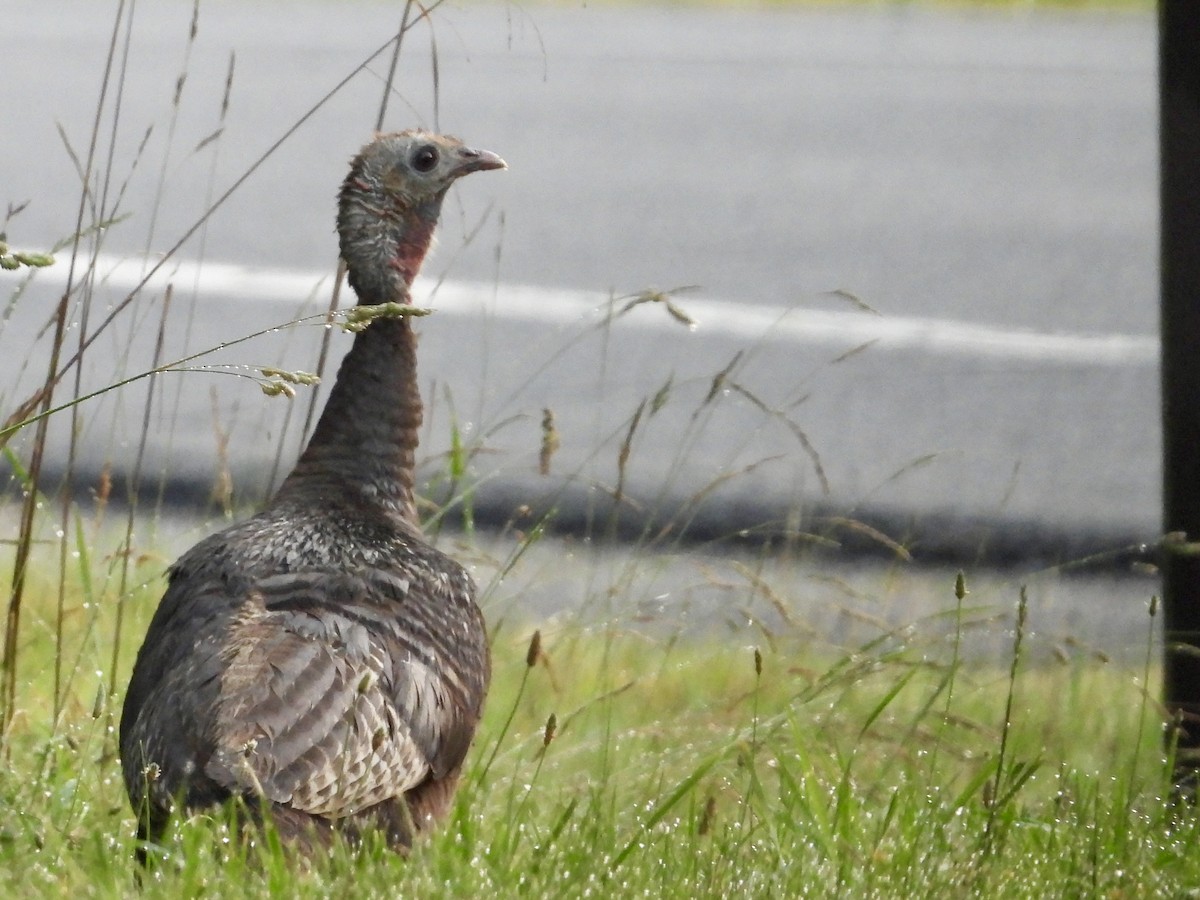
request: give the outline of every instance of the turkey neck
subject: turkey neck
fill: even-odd
[[[322,415],[303,454],[277,494],[276,504],[285,503],[302,490],[309,501],[316,499],[333,507],[377,512],[413,531],[420,531],[414,496],[414,463],[423,410],[417,379],[416,338],[410,318],[377,318],[359,333],[342,363]],[[363,198],[344,188],[339,223],[349,280],[363,306],[389,302],[410,303],[410,286],[430,245],[442,198],[404,214],[370,196]]]
[[[415,526],[418,522],[413,493],[415,454],[423,410],[416,379],[416,338],[409,319],[380,319],[359,334],[342,363],[334,385],[307,448],[278,493],[279,500],[287,499],[298,488],[320,491],[321,501],[339,507],[347,503],[353,508],[365,506]]]

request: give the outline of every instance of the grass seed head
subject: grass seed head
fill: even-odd
[[[526,663],[527,667],[532,668],[538,661],[541,655],[541,637],[540,630],[535,630],[531,638],[526,657]]]

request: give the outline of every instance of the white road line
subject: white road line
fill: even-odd
[[[998,359],[1049,364],[1083,364],[1109,366],[1157,366],[1159,355],[1159,339],[1145,335],[1055,333],[993,327],[959,321],[930,318],[879,316],[860,311],[828,311],[737,302],[686,294],[674,301],[696,321],[695,332],[753,341],[766,340],[849,349],[872,341],[877,350],[910,350],[935,355]],[[601,320],[609,306],[609,297],[593,292],[504,283],[444,282],[430,298],[434,282],[420,278],[416,286],[417,302],[435,307],[442,315],[480,315],[558,325],[578,324]],[[155,275],[147,289],[161,291],[170,280],[186,290],[194,285],[201,294],[222,294],[287,304],[290,313],[306,298],[317,298],[320,310],[328,294],[332,271],[255,267],[226,263],[171,260]],[[102,256],[96,269],[112,291],[127,292],[138,286],[147,267],[140,259]],[[626,316],[619,327],[683,332],[680,324],[662,310],[660,314]],[[65,282],[66,266],[59,264],[40,271],[39,280]]]

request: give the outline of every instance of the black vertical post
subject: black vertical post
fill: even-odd
[[[1162,397],[1164,468],[1164,524],[1167,534],[1185,534],[1187,543],[1164,541],[1163,569],[1164,655],[1164,698],[1168,711],[1179,722],[1176,782],[1189,793],[1193,793],[1200,764],[1200,555],[1194,552],[1200,539],[1200,0],[1159,0],[1159,22]]]

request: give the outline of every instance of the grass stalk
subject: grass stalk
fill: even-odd
[[[983,851],[985,856],[994,851],[997,832],[998,814],[1020,787],[1033,773],[1033,767],[1018,764],[1014,765],[1011,772],[1007,771],[1009,745],[1013,724],[1013,713],[1018,671],[1028,614],[1028,598],[1026,589],[1023,585],[1020,591],[1008,679],[1003,720],[1001,726],[999,747],[995,768],[994,778],[985,794],[987,813],[983,834]]]

